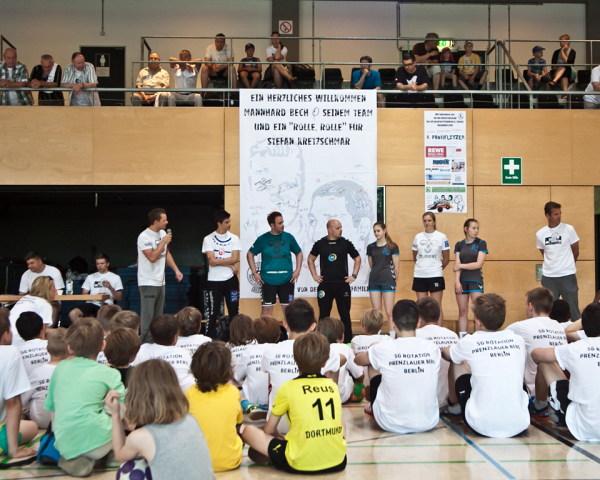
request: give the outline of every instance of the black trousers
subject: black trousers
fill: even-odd
[[[351,341],[352,337],[352,329],[350,316],[351,300],[351,292],[350,285],[346,283],[334,283],[322,282],[319,286],[317,292],[319,311],[319,319],[324,318],[329,316],[331,312],[334,299],[340,316],[340,319],[344,325],[344,342],[347,343]]]
[[[233,277],[225,281],[208,281],[207,286],[210,296],[208,312],[208,335],[210,337],[216,327],[216,321],[221,313],[221,306],[224,299],[227,307],[227,312],[230,319],[239,313],[239,300],[240,298],[238,277],[234,275]]]

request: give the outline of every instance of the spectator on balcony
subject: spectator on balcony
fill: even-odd
[[[136,81],[136,88],[144,88],[161,89],[168,88],[170,83],[170,76],[167,70],[161,67],[160,60],[160,55],[156,52],[150,52],[148,56],[148,62],[147,67],[142,68],[139,72]],[[168,95],[164,95],[159,92],[135,92],[132,97],[132,104],[136,106],[166,106],[168,99]]]
[[[414,45],[412,52],[418,64],[426,66],[428,76],[432,79],[432,83],[433,89],[439,89],[441,77],[441,69],[439,65],[439,53],[438,46],[439,38],[438,34],[433,32],[427,34],[424,42],[421,42]]]
[[[5,88],[17,88],[29,86],[29,75],[25,65],[17,61],[17,52],[15,48],[6,48],[3,53],[3,61],[0,65],[0,87]],[[8,90],[6,91],[0,91],[0,105],[32,105],[32,97],[30,92],[19,90]]]
[[[425,102],[425,95],[421,93],[428,89],[430,85],[430,79],[427,74],[425,67],[416,64],[415,56],[411,53],[404,55],[402,62],[402,66],[397,70],[396,79],[396,88],[410,95],[410,99],[403,99],[401,103],[417,106],[421,103]]]
[[[218,33],[215,37],[213,43],[207,46],[204,59],[207,63],[202,66],[201,73],[201,83],[203,88],[208,88],[211,81],[217,79],[224,79],[231,78],[231,88],[236,88],[237,80],[233,65],[225,62],[233,62],[233,57],[230,46],[226,44],[226,36],[222,33]]]
[[[574,72],[571,66],[575,63],[576,55],[576,51],[571,48],[570,43],[570,37],[568,34],[564,34],[559,37],[560,43],[560,48],[554,51],[551,61],[552,65],[552,69],[550,73],[551,79],[548,84],[552,87],[560,83],[560,86],[563,91],[567,91],[570,83],[574,80]]]
[[[265,73],[264,79],[267,81],[272,81],[277,88],[290,87],[295,78],[289,70],[287,65],[285,63],[288,52],[288,49],[281,42],[279,33],[275,31],[271,35],[271,45],[266,49],[267,61],[271,63]]]
[[[379,71],[372,69],[372,56],[365,55],[360,58],[360,68],[353,71],[351,78],[351,87],[357,89],[371,89],[380,90],[382,85],[381,77]],[[377,93],[378,107],[385,107],[385,100],[383,94]]]
[[[440,66],[441,72],[440,83],[440,87],[444,89],[448,80],[450,80],[452,86],[455,90],[457,86],[456,63],[454,57],[450,48],[446,47],[442,51],[440,55]]]
[[[84,55],[80,52],[76,52],[72,54],[72,62],[65,70],[62,81],[62,86],[72,89],[70,100],[70,106],[100,106],[101,104],[98,92],[94,91],[89,91],[90,88],[96,88],[98,84],[97,76],[93,64],[85,61]]]
[[[596,109],[600,108],[600,65],[592,69],[590,82],[584,91],[589,94],[584,96],[584,108],[589,109]],[[596,95],[591,95],[592,91],[596,93]]]
[[[192,60],[191,50],[183,49],[178,53],[178,58],[170,57],[171,67],[172,74],[174,78],[174,88],[181,90],[177,92],[170,92],[168,95],[168,106],[202,106],[202,94],[186,91],[184,89],[194,89],[197,87],[198,75],[198,62]]]
[[[487,71],[482,68],[482,64],[480,56],[473,51],[473,44],[471,41],[467,41],[464,46],[465,52],[463,56],[458,61],[458,81],[461,87],[466,90],[474,90],[482,88],[487,79]]]
[[[248,88],[257,88],[260,82],[262,74],[262,66],[259,58],[254,56],[255,50],[255,46],[251,43],[247,43],[245,46],[246,57],[242,58],[241,62],[238,68],[238,72],[239,80],[243,87]]]
[[[57,87],[61,87],[62,73],[61,66],[55,63],[51,54],[43,54],[41,58],[40,64],[34,67],[31,74],[30,82],[31,88]],[[44,90],[38,91],[38,105],[43,106],[64,106],[64,97],[62,91]]]
[[[548,81],[548,70],[546,61],[543,57],[544,47],[538,46],[534,46],[532,50],[533,57],[528,62],[528,66],[524,73],[524,77],[531,89],[536,90],[540,88],[544,81]]]

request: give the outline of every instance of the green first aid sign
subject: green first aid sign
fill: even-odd
[[[522,157],[501,157],[501,185],[522,185]]]

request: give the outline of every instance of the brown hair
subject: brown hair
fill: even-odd
[[[66,341],[69,348],[75,356],[90,358],[96,358],[98,354],[102,349],[104,338],[104,332],[101,325],[96,318],[88,317],[83,317],[76,320],[70,327],[66,335]]]
[[[96,317],[106,332],[110,329],[110,320],[118,313],[122,310],[120,306],[113,304],[105,304],[100,307],[97,313]]]
[[[29,294],[32,296],[43,298],[48,301],[52,301],[52,291],[54,286],[54,282],[52,278],[48,276],[40,276],[35,279],[32,284]]]
[[[531,304],[535,312],[541,314],[548,314],[552,311],[554,300],[553,296],[550,290],[542,287],[538,287],[527,292],[527,303]]]
[[[59,357],[64,358],[68,356],[67,343],[66,341],[67,329],[63,328],[58,328],[54,329],[49,329],[46,334],[48,342],[47,345],[47,350],[51,357]]]
[[[202,392],[216,391],[219,385],[227,384],[233,377],[232,367],[231,352],[223,342],[219,341],[203,343],[197,350],[192,357],[191,370],[195,378],[197,387]]]
[[[286,308],[284,312],[286,323],[290,331],[297,333],[303,333],[308,331],[315,322],[315,315],[313,307],[303,298],[296,298]]]
[[[190,306],[185,307],[175,314],[175,320],[177,321],[179,329],[179,336],[185,337],[197,334],[199,333],[201,327],[202,313],[197,308]]]
[[[166,346],[170,346],[174,344],[178,331],[178,325],[173,315],[169,314],[163,314],[153,319],[150,325],[150,333],[155,343]]]
[[[150,210],[147,215],[148,223],[149,226],[152,226],[156,221],[160,221],[161,217],[161,215],[165,214],[166,216],[166,210],[162,208],[155,208],[151,210]]]
[[[0,337],[1,337],[8,331],[10,331],[9,310],[3,307],[0,307]]]
[[[433,221],[434,225],[434,229],[437,229],[436,221],[437,222],[435,213],[434,212],[426,211],[428,212],[424,212],[422,216],[422,220],[424,220],[426,216],[429,216]]]
[[[467,234],[467,230],[471,225],[473,223],[480,223],[474,218],[469,218],[464,222],[463,227],[463,232],[466,238]]]
[[[319,374],[327,361],[329,357],[330,347],[328,342],[324,335],[318,332],[309,332],[298,337],[294,342],[293,349],[294,357],[300,373],[304,375]]]
[[[337,342],[344,337],[344,327],[343,323],[339,319],[332,317],[324,317],[318,321],[316,331],[324,335],[330,344]]]
[[[361,319],[361,325],[365,333],[366,334],[371,335],[378,334],[382,327],[384,322],[384,317],[383,313],[379,310],[375,309],[370,309],[365,311]]]
[[[113,330],[107,337],[104,353],[110,365],[116,367],[128,367],[134,359],[140,347],[140,338],[134,331],[128,328],[123,327]]]
[[[281,334],[281,328],[278,320],[271,316],[262,316],[254,320],[254,331],[257,342],[261,344],[266,343],[277,343]]]
[[[475,316],[484,326],[488,331],[496,331],[500,329],[505,321],[506,309],[505,300],[499,295],[492,293],[486,293],[474,299],[473,312]]]
[[[242,314],[238,314],[231,319],[229,334],[230,332],[229,343],[234,346],[246,345],[255,339],[253,320],[248,315]]]
[[[125,404],[125,420],[139,428],[148,424],[169,424],[177,421],[184,417],[189,411],[189,404],[181,389],[175,372],[169,363],[160,359],[151,359],[138,365],[129,372],[128,385]]]
[[[373,224],[373,228],[377,226],[381,227],[385,232],[385,236],[386,244],[389,249],[397,249],[398,247],[396,243],[392,240],[388,232],[386,224],[383,222],[378,221]]]
[[[109,324],[110,330],[117,329],[115,328],[123,327],[131,329],[138,333],[140,325],[140,319],[139,315],[135,312],[131,310],[122,310],[117,313],[110,319]]]
[[[423,297],[417,301],[417,307],[419,319],[423,320],[426,323],[435,323],[439,320],[441,312],[440,306],[439,302],[435,299],[431,297]]]

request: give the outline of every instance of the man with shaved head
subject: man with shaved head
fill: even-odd
[[[4,50],[3,55],[3,60],[0,64],[0,88],[17,88],[29,86],[29,74],[25,65],[17,61],[17,50],[9,47]],[[21,90],[6,90],[0,92],[0,105],[32,105],[32,97],[30,92]]]
[[[351,293],[350,284],[356,280],[361,264],[361,257],[352,243],[342,236],[342,223],[336,219],[329,219],[326,224],[327,230],[327,235],[316,242],[313,246],[308,258],[308,266],[313,278],[318,285],[317,292],[320,319],[330,315],[334,299],[340,316],[344,326],[344,342],[349,343],[352,338],[352,331],[350,315],[351,299]],[[348,256],[353,260],[352,274],[349,274],[348,263]],[[317,274],[315,263],[318,256],[320,260],[320,270]]]

